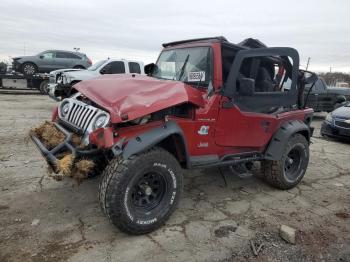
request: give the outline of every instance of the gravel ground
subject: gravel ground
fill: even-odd
[[[55,103],[47,97],[31,95],[0,95],[1,112],[0,123],[0,261],[323,261],[350,261],[350,144],[335,140],[325,139],[319,136],[319,127],[325,115],[320,113],[314,118],[315,135],[312,139],[310,163],[303,181],[296,188],[286,191],[276,190],[254,177],[240,178],[232,174],[228,168],[224,173],[227,181],[227,187],[217,169],[186,172],[184,193],[179,206],[165,226],[150,234],[136,237],[124,234],[110,224],[101,211],[97,199],[97,189],[99,178],[86,181],[79,186],[69,179],[59,182],[47,177],[45,162],[31,142],[24,143],[29,129],[50,118],[51,110]],[[282,224],[295,228],[297,232],[295,245],[287,243],[279,237],[278,230]],[[257,247],[262,246],[257,257],[253,254],[250,242]]]

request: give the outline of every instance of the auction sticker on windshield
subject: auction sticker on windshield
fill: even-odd
[[[188,81],[190,82],[205,81],[205,71],[199,71],[197,72],[189,72],[188,75]]]

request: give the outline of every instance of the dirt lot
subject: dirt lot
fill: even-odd
[[[324,114],[318,115],[313,124],[316,128],[311,149],[311,160],[305,177],[300,185],[294,189],[286,191],[279,191],[267,185],[255,177],[243,178],[236,177],[227,169],[225,173],[228,185],[226,186],[217,169],[186,172],[185,189],[179,207],[164,227],[151,234],[137,237],[124,234],[112,226],[101,212],[97,199],[98,178],[87,181],[78,187],[70,180],[57,182],[46,176],[46,164],[32,143],[25,144],[24,140],[30,128],[49,118],[54,102],[44,96],[28,96],[0,95],[1,114],[0,123],[0,261],[246,261],[350,261],[350,144],[333,140],[324,139],[319,136],[319,128]],[[282,223],[297,229],[297,244],[293,245],[287,243],[278,236],[278,228]],[[249,240],[256,246],[263,245],[257,257],[253,254]]]

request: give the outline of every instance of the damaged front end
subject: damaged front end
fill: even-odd
[[[51,171],[55,173],[54,178],[60,179],[64,176],[73,177],[80,181],[88,176],[101,161],[103,154],[102,150],[89,143],[89,135],[96,129],[104,127],[109,123],[109,114],[102,110],[86,103],[80,99],[80,94],[73,95],[73,97],[63,100],[58,107],[58,118],[53,122],[45,122],[38,127],[31,130],[30,137],[36,145],[46,160]]]
[[[49,96],[53,99],[57,101],[60,101],[65,98],[70,96],[71,94],[72,82],[74,78],[68,75],[67,74],[67,73],[80,70],[81,69],[62,69],[60,70],[56,70],[51,72],[49,76],[49,83],[48,88],[49,92]]]

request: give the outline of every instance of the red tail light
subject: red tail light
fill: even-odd
[[[88,63],[91,65],[92,65],[92,61],[89,57],[88,59]]]

